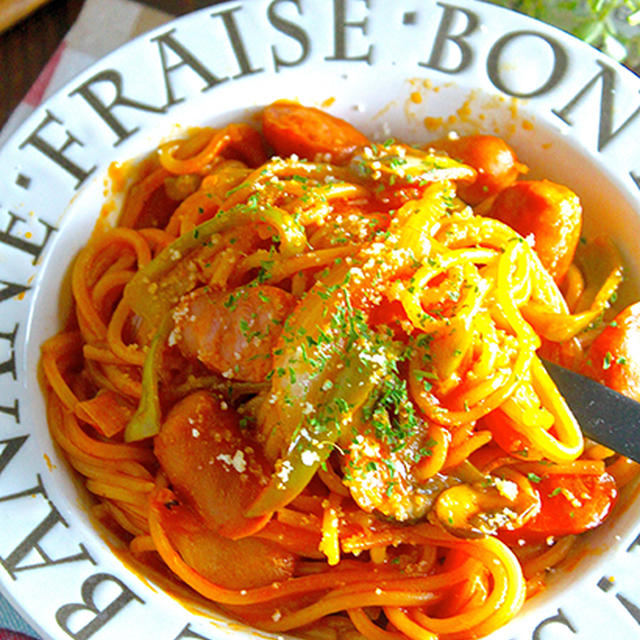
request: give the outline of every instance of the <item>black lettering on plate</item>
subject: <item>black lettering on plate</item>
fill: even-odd
[[[616,73],[614,69],[605,63],[598,61],[601,70],[562,108],[558,110],[552,109],[553,113],[569,125],[573,125],[570,115],[573,110],[587,95],[600,79],[602,83],[600,97],[599,125],[598,134],[598,151],[602,151],[611,140],[625,129],[640,113],[640,106],[626,119],[624,123],[614,130],[613,122]]]
[[[15,184],[24,189],[27,190],[30,188],[31,182],[31,177],[22,173],[18,173],[15,180]]]
[[[0,445],[2,445],[2,449],[0,453],[0,475],[9,463],[23,446],[28,437],[29,436],[20,436],[5,440],[0,441]]]
[[[146,104],[126,97],[122,91],[123,79],[121,74],[113,69],[107,69],[97,73],[71,92],[69,96],[80,95],[118,137],[113,146],[117,146],[140,128],[127,129],[112,113],[115,108],[122,107],[153,113],[163,113],[165,108]],[[108,105],[94,92],[94,86],[101,83],[109,83],[115,90],[115,96]]]
[[[74,145],[83,146],[83,143],[75,136],[65,129],[66,139],[62,146],[58,148],[54,147],[43,135],[46,129],[55,124],[59,125],[63,125],[62,121],[54,115],[51,111],[47,110],[45,117],[32,133],[20,144],[20,150],[30,145],[37,149],[61,168],[72,176],[77,180],[75,187],[77,189],[96,168],[96,165],[86,171],[72,160],[65,154],[68,149]]]
[[[63,605],[56,611],[55,618],[59,626],[74,640],[87,640],[106,625],[125,607],[135,600],[144,605],[143,600],[138,596],[118,578],[110,574],[104,573],[99,573],[91,576],[84,581],[81,587],[82,603],[72,603]],[[95,591],[102,585],[109,582],[113,583],[120,589],[120,593],[101,610],[95,603]],[[92,619],[81,628],[72,631],[74,613],[87,612],[94,614]]]
[[[37,219],[44,227],[44,238],[40,244],[28,241],[23,237],[11,234],[17,222],[26,222],[25,219],[9,211],[8,212],[10,219],[8,227],[4,230],[0,230],[0,243],[5,244],[31,255],[33,259],[32,263],[35,265],[40,255],[44,249],[51,235],[57,229],[42,219]]]
[[[636,623],[640,625],[640,608],[629,600],[621,593],[616,594],[616,598],[625,608],[631,615],[634,619]]]
[[[613,587],[614,583],[614,578],[610,577],[603,577],[598,581],[597,585],[602,591],[606,592],[610,591]]]
[[[232,78],[236,79],[264,71],[263,67],[255,68],[252,67],[235,18],[234,12],[240,9],[240,7],[233,7],[224,11],[212,14],[212,17],[221,17],[230,43],[241,71]]]
[[[364,35],[367,35],[367,20],[366,16],[362,21],[347,21],[347,6],[348,0],[333,0],[334,8],[334,51],[333,56],[326,57],[325,60],[348,61],[366,61],[370,66],[374,46],[370,45],[365,53],[350,55],[347,51],[347,28],[356,28],[361,30]],[[361,0],[367,9],[369,9],[369,0]]]
[[[487,69],[490,80],[497,89],[510,96],[522,98],[530,98],[544,94],[554,88],[562,79],[566,72],[568,64],[568,56],[562,45],[548,35],[532,31],[523,30],[505,34],[495,42],[490,51],[487,60]],[[540,39],[550,46],[553,56],[553,66],[546,81],[540,86],[529,91],[524,92],[515,90],[506,85],[500,75],[500,61],[503,50],[509,44],[519,38],[532,36]]]
[[[0,405],[0,412],[9,415],[13,416],[16,423],[20,424],[19,407],[19,403],[17,397],[14,401],[13,406],[7,405]]]
[[[535,628],[532,636],[532,640],[540,640],[543,629],[549,625],[554,624],[561,624],[570,630],[574,634],[578,633],[571,622],[562,611],[563,610],[559,609],[557,615],[552,616],[539,623]]]
[[[197,640],[211,640],[207,637],[199,634],[194,631],[190,628],[190,624],[187,624],[180,633],[174,640],[196,639]]]
[[[9,341],[10,345],[11,354],[8,360],[4,362],[0,362],[0,375],[7,373],[11,373],[14,380],[17,379],[15,356],[15,341],[19,325],[16,324],[13,331],[10,333],[0,332],[0,339]]]
[[[310,50],[310,41],[308,33],[298,25],[278,15],[276,8],[280,5],[287,3],[293,4],[297,9],[299,15],[303,15],[300,0],[273,0],[268,7],[267,15],[270,22],[277,30],[289,36],[300,44],[301,51],[299,56],[294,60],[286,60],[279,55],[274,44],[271,48],[276,73],[283,67],[294,67],[303,63],[308,57]]]
[[[229,78],[218,78],[209,70],[204,65],[196,56],[189,51],[178,41],[173,36],[175,29],[171,30],[152,39],[152,40],[158,44],[167,97],[166,108],[184,101],[184,97],[176,98],[170,78],[170,74],[180,68],[186,66],[192,69],[205,83],[203,92],[227,80]],[[181,60],[172,65],[169,65],[165,48],[169,48]]]
[[[629,546],[626,551],[631,552],[635,547],[640,546],[640,534],[638,534],[638,535],[634,540]],[[639,187],[640,187],[640,177],[636,177],[635,180]]]
[[[0,290],[0,304],[6,300],[22,294],[31,288],[29,286],[17,284],[2,280],[0,280],[0,284],[5,286]]]
[[[46,517],[5,557],[0,557],[0,564],[15,581],[18,573],[57,565],[80,561],[88,561],[95,565],[95,563],[83,544],[78,544],[79,552],[62,558],[51,558],[40,544],[44,537],[58,524],[69,526],[55,506],[48,498],[40,475],[37,475],[37,486],[18,493],[0,497],[0,502],[6,502],[28,496],[42,495],[47,501],[50,510]],[[35,551],[41,559],[41,562],[34,562],[30,564],[21,563]]]
[[[621,603],[634,619],[636,623],[640,625],[640,608],[621,593],[616,593],[615,598]],[[602,577],[598,582],[597,585],[603,592],[607,593],[613,589],[615,582],[613,578]],[[629,549],[637,542],[637,538]]]
[[[479,25],[478,15],[469,10],[443,3],[436,3],[444,10],[438,29],[429,60],[425,62],[418,62],[420,66],[451,74],[459,73],[469,67],[473,59],[473,50],[465,39],[476,31]],[[455,67],[444,67],[444,59],[446,50],[449,42],[456,46],[460,54],[460,61]],[[457,15],[464,15],[466,23],[463,29],[457,33],[452,33],[452,28]]]

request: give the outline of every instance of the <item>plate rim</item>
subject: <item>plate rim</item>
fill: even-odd
[[[102,69],[108,68],[112,61],[124,56],[127,51],[131,52],[169,29],[193,23],[206,14],[222,12],[220,8],[249,7],[251,11],[259,11],[259,7],[265,7],[271,0],[245,1],[232,0],[217,4],[177,18],[146,33],[138,36],[93,64],[56,92],[34,111],[12,135],[0,150],[0,165],[16,164],[16,160],[10,162],[12,154],[16,153],[14,148],[20,139],[24,139],[35,130],[49,106],[69,96],[69,91],[91,78]],[[544,33],[552,33],[554,37],[563,42],[570,42],[572,48],[577,47],[578,51],[590,51],[590,60],[606,60],[626,82],[640,88],[640,79],[629,70],[618,65],[576,38],[553,27],[495,5],[469,0],[458,0],[450,5],[490,14],[497,12],[509,17],[509,22],[531,26]],[[29,623],[45,637],[68,637],[63,635],[50,636],[50,628],[41,627],[32,614],[31,608],[14,598],[13,592],[6,587],[9,583],[4,572],[0,569],[0,588],[5,596]],[[621,180],[621,191],[632,198],[634,193],[628,180]],[[25,362],[27,348],[24,343],[21,349],[16,349],[16,357]],[[32,299],[35,295],[27,294],[28,310],[25,319],[32,311]],[[419,9],[424,5],[435,5],[436,1],[424,0],[416,5]],[[4,381],[0,378],[0,390],[5,388]],[[0,200],[0,212],[4,212],[3,204]],[[640,197],[635,193],[635,201]],[[640,531],[640,521],[636,527]],[[3,479],[0,474],[0,487]],[[44,464],[40,461],[40,469]],[[36,278],[40,278],[38,271]]]

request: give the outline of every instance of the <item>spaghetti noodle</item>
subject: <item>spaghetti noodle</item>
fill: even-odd
[[[51,433],[96,499],[95,515],[120,533],[133,559],[189,587],[230,615],[262,629],[317,637],[359,634],[373,640],[480,638],[506,623],[543,584],[545,572],[566,558],[578,534],[599,524],[611,511],[620,487],[636,474],[636,465],[601,446],[585,443],[573,416],[541,364],[540,352],[574,368],[591,367],[590,346],[624,345],[600,333],[623,275],[617,251],[600,238],[574,254],[580,230],[580,202],[565,186],[520,179],[526,170],[503,141],[487,136],[444,140],[422,150],[392,141],[375,145],[346,123],[314,109],[280,101],[264,110],[263,133],[243,123],[198,131],[187,139],[169,142],[135,167],[117,227],[101,222],[72,267],[73,313],[67,328],[41,347]],[[489,173],[478,159],[485,146],[495,161]],[[622,367],[625,353],[608,354],[610,366]],[[519,206],[527,211],[507,225]]]

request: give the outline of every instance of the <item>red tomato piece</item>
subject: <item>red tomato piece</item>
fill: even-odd
[[[354,127],[345,121],[313,107],[307,107],[293,102],[277,101],[264,109],[262,122],[264,135],[267,141],[274,149],[278,155],[287,156],[294,154],[312,161],[319,155],[326,156],[329,161],[339,164],[346,163],[356,149],[370,144],[368,139]]]
[[[511,532],[501,532],[500,537],[509,541],[523,539],[533,542],[550,537],[581,533],[600,525],[610,513],[617,499],[618,493],[616,483],[612,476],[607,473],[600,475],[580,475],[550,474],[541,478],[536,482],[532,482],[532,486],[539,492],[541,503],[541,511],[522,527]]]
[[[635,400],[640,402],[640,301],[628,307],[618,314],[612,323],[603,330],[590,346],[581,372],[595,379],[613,389]]]
[[[519,162],[513,149],[503,139],[490,135],[472,135],[456,138],[444,138],[436,141],[430,145],[435,149],[444,151],[451,157],[476,169],[478,178],[471,184],[458,184],[458,193],[463,200],[471,205],[475,205],[487,198],[495,195],[515,182],[519,174],[527,171],[527,167]]]
[[[497,195],[488,215],[507,224],[524,237],[532,235],[535,242],[534,248],[544,266],[558,284],[562,280],[572,261],[580,236],[582,225],[582,209],[578,196],[566,187],[547,180],[538,181],[520,181],[505,189]]]
[[[188,396],[173,407],[155,440],[154,451],[178,496],[196,511],[210,529],[230,538],[240,538],[251,534],[263,527],[270,515],[246,519],[244,512],[255,499],[271,475],[271,469],[261,453],[261,448],[240,430],[238,415],[231,407],[225,408],[221,400],[207,392],[199,391]]]

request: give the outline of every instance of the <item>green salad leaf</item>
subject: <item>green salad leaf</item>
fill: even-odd
[[[540,0],[488,0],[494,4],[506,7],[546,22],[569,32],[626,65],[637,73],[640,73],[640,0],[561,0],[553,2],[544,2]]]

